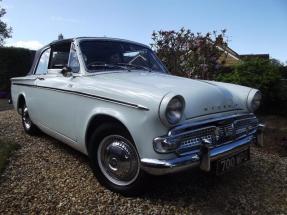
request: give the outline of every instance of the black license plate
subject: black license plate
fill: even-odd
[[[222,174],[247,161],[250,160],[250,150],[248,149],[238,153],[231,156],[226,157],[217,161],[216,168],[216,174],[220,175],[221,174]]]

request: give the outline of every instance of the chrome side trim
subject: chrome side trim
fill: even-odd
[[[19,83],[13,83],[13,85],[25,86],[35,88],[45,89],[54,91],[67,93],[80,96],[96,99],[100,100],[117,104],[130,107],[141,110],[148,111],[150,110],[147,107],[140,105],[126,102],[113,99],[105,97],[93,95],[91,94],[79,92],[68,90],[61,89],[48,87],[34,85]]]
[[[250,135],[227,145],[218,146],[210,149],[209,152],[207,161],[203,161],[202,157],[204,157],[204,152],[198,152],[184,156],[173,158],[175,159],[164,160],[144,158],[141,159],[141,168],[150,174],[155,175],[163,175],[178,172],[192,168],[202,166],[208,166],[208,164],[202,162],[209,162],[214,161],[223,157],[237,153],[238,153],[249,148],[251,143],[254,138],[254,135]]]

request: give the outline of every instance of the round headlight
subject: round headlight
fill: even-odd
[[[184,106],[184,101],[182,97],[180,96],[174,96],[169,102],[166,108],[166,113],[165,113],[167,121],[172,125],[178,123],[181,119],[183,114]]]
[[[261,103],[262,95],[260,91],[256,90],[253,90],[249,93],[248,98],[248,102],[247,100],[248,104],[247,105],[249,110],[252,112],[256,111],[259,107]]]

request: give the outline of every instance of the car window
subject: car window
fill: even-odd
[[[72,44],[71,47],[69,58],[68,65],[72,70],[73,71],[71,72],[78,73],[80,69],[80,66],[76,51],[75,46],[74,48],[74,44]]]
[[[95,72],[105,70],[119,69],[119,66],[133,69],[153,71],[167,73],[164,67],[162,64],[156,57],[152,50],[144,46],[132,43],[119,41],[92,40],[91,40],[85,40],[80,42],[80,48],[83,55],[84,61],[89,72]]]
[[[52,46],[51,57],[51,59],[49,65],[49,69],[61,69],[66,66],[68,65],[68,61],[69,57],[70,47],[71,43],[70,42],[68,43],[59,44]]]
[[[51,61],[50,68],[51,69],[60,69],[67,65],[69,56],[69,53],[68,52],[56,51],[52,51]]]
[[[37,74],[38,75],[47,73],[48,65],[50,54],[50,49],[47,49],[47,50],[43,52],[38,63],[37,68],[35,72],[35,74]]]

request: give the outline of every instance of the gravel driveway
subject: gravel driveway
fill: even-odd
[[[18,143],[21,147],[12,158],[10,163],[0,179],[0,214],[77,214],[81,213],[88,214],[100,213],[107,214],[212,214],[287,214],[287,159],[265,153],[252,147],[252,160],[244,165],[220,177],[198,171],[190,171],[186,173],[170,176],[164,176],[156,178],[151,182],[149,191],[143,196],[136,198],[126,198],[111,192],[100,186],[89,167],[87,158],[69,147],[45,135],[38,137],[31,137],[25,134],[22,129],[19,115],[14,111],[1,111],[0,116],[0,136]]]

